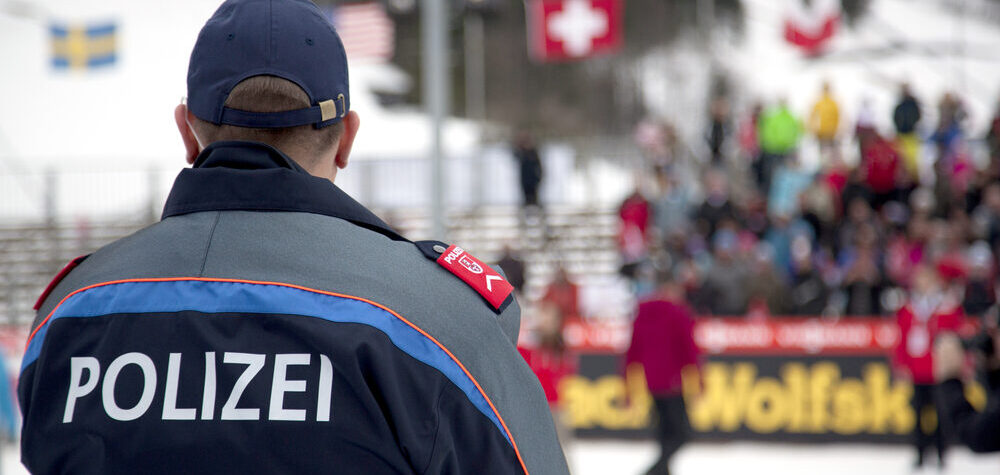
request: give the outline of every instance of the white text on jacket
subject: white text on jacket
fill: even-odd
[[[104,370],[100,394],[105,412],[110,418],[121,421],[131,421],[143,416],[151,407],[157,395],[157,369],[151,357],[139,352],[132,352],[117,356]],[[205,352],[204,357],[204,380],[200,418],[196,407],[177,407],[182,358],[182,353],[169,353],[162,409],[162,420],[214,420],[217,396],[216,352]],[[267,419],[281,421],[307,421],[307,409],[285,407],[285,393],[304,392],[308,390],[306,380],[288,379],[287,372],[289,366],[311,366],[313,361],[313,355],[301,353],[273,354],[273,370]],[[222,358],[222,364],[245,366],[228,395],[218,395],[226,398],[218,420],[261,420],[260,408],[240,407],[241,397],[272,355],[231,352],[224,352]],[[98,358],[87,356],[71,357],[70,379],[63,420],[64,424],[72,422],[77,401],[94,394],[101,379],[102,369]],[[315,421],[330,422],[333,378],[332,363],[327,355],[319,355],[319,372]],[[139,400],[131,407],[121,407],[115,397],[115,388],[122,370],[130,365],[136,365],[142,376],[142,386]]]

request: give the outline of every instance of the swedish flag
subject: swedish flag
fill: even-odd
[[[69,25],[52,23],[50,27],[50,32],[52,56],[52,66],[56,69],[79,69],[94,68],[113,65],[117,58],[116,24],[112,23],[85,25]]]

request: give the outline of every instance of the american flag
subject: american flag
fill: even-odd
[[[374,1],[358,3],[349,3],[334,7],[330,12],[331,19],[344,44],[349,61],[384,62],[389,61],[394,53],[395,31],[393,22],[386,13],[381,3]]]

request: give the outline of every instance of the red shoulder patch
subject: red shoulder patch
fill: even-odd
[[[54,289],[69,273],[89,256],[89,254],[81,256],[75,258],[65,265],[62,270],[58,273],[48,285],[39,297],[34,306],[33,309],[37,311]]]
[[[494,310],[499,310],[511,294],[513,290],[513,286],[500,275],[478,259],[457,246],[452,245],[437,258],[436,262],[457,276],[475,290],[491,305]]]

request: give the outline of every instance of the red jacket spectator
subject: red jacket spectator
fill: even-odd
[[[559,402],[559,396],[558,387],[563,378],[576,373],[577,369],[577,361],[575,356],[564,350],[553,349],[542,346],[537,348],[518,347],[519,352],[538,379],[550,406],[556,406]]]
[[[619,210],[620,226],[618,240],[620,249],[627,263],[643,257],[647,250],[647,234],[650,217],[650,205],[637,189],[622,204]]]
[[[897,317],[900,333],[900,338],[895,354],[895,365],[909,373],[914,384],[934,384],[932,349],[935,339],[942,331],[959,331],[963,321],[963,313],[961,307],[950,302],[935,302],[928,300],[910,301],[898,311]]]
[[[634,363],[639,363],[643,366],[648,387],[654,396],[674,395],[680,394],[682,387],[681,373],[684,367],[698,363],[699,351],[693,339],[693,321],[690,310],[684,305],[657,295],[651,299],[640,303],[634,324],[631,344],[625,356],[625,367]]]
[[[579,295],[579,290],[577,285],[570,281],[567,273],[563,267],[558,266],[553,280],[546,289],[540,301],[542,306],[554,306],[558,313],[556,316],[558,321],[558,326],[561,330],[567,320],[572,320],[579,319],[581,315],[578,307]]]
[[[887,193],[893,191],[896,187],[896,177],[899,172],[900,162],[898,155],[891,143],[880,137],[875,136],[864,146],[862,159],[867,183],[875,193]]]

